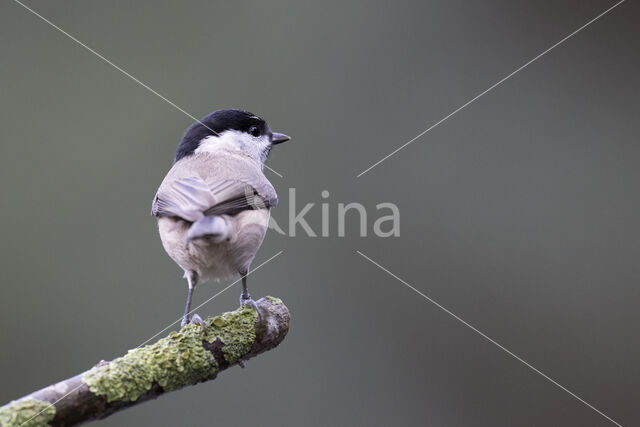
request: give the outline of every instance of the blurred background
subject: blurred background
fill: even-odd
[[[284,177],[265,171],[281,197],[273,215],[280,225],[288,224],[289,188],[296,188],[296,211],[307,203],[317,203],[305,218],[318,233],[321,226],[320,202],[330,203],[330,237],[282,236],[270,231],[253,265],[285,251],[248,278],[253,297],[272,295],[282,298],[292,312],[291,332],[281,346],[209,381],[114,415],[95,425],[265,425],[594,426],[611,425],[606,419],[522,364],[356,253],[361,251],[625,426],[640,424],[640,262],[640,163],[639,4],[628,1],[362,177],[360,172],[614,4],[610,1],[495,1],[347,2],[251,1],[123,2],[29,0],[25,3],[198,118],[220,108],[240,107],[265,117],[274,129],[292,135],[292,141],[274,149],[269,164]],[[180,270],[164,253],[149,209],[156,189],[170,167],[175,147],[192,120],[10,0],[0,4],[0,236],[0,401],[4,403],[125,353],[180,317],[187,289]],[[349,215],[346,238],[337,237],[337,203],[360,202],[368,208],[371,232],[378,202],[394,202],[401,211],[401,236],[394,238],[359,237],[357,215]],[[237,307],[239,284],[197,311],[211,316]],[[232,281],[199,285],[194,304],[205,301]]]

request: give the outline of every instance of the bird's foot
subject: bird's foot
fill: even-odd
[[[249,307],[255,310],[258,316],[258,320],[262,319],[261,318],[260,310],[259,309],[256,302],[251,298],[249,294],[244,295],[243,293],[240,298],[240,306],[243,307]]]
[[[189,324],[195,324],[200,325],[204,330],[205,328],[205,324],[201,317],[197,314],[194,313],[190,319],[188,316],[184,316],[181,323],[181,328]]]

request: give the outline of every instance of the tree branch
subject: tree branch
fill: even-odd
[[[214,379],[220,371],[235,365],[243,365],[243,361],[275,347],[283,340],[289,329],[290,316],[287,308],[278,298],[266,297],[257,301],[260,319],[254,309],[244,308],[206,319],[204,329],[198,325],[187,325],[179,332],[173,332],[151,345],[131,350],[125,355],[110,362],[102,362],[81,374],[49,386],[10,403],[0,408],[0,426],[68,426],[106,417],[117,411],[155,398],[167,392],[198,383]]]

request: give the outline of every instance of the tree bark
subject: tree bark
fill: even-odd
[[[204,328],[198,325],[187,325],[178,332],[173,332],[153,344],[131,350],[125,355],[110,362],[102,362],[81,374],[44,388],[0,407],[0,426],[68,426],[77,425],[91,420],[104,418],[122,409],[154,399],[163,394],[190,385],[214,379],[220,371],[235,365],[243,365],[243,361],[275,347],[283,340],[289,329],[290,316],[287,308],[278,298],[266,297],[257,301],[260,316],[251,308],[243,308],[206,319]]]

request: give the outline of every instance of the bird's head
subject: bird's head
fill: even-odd
[[[273,145],[288,141],[290,137],[281,133],[273,132],[263,119],[249,112],[235,109],[227,109],[213,112],[193,124],[188,128],[178,146],[175,154],[174,163],[185,157],[198,153],[206,152],[215,153],[225,151],[239,151],[264,164]]]

